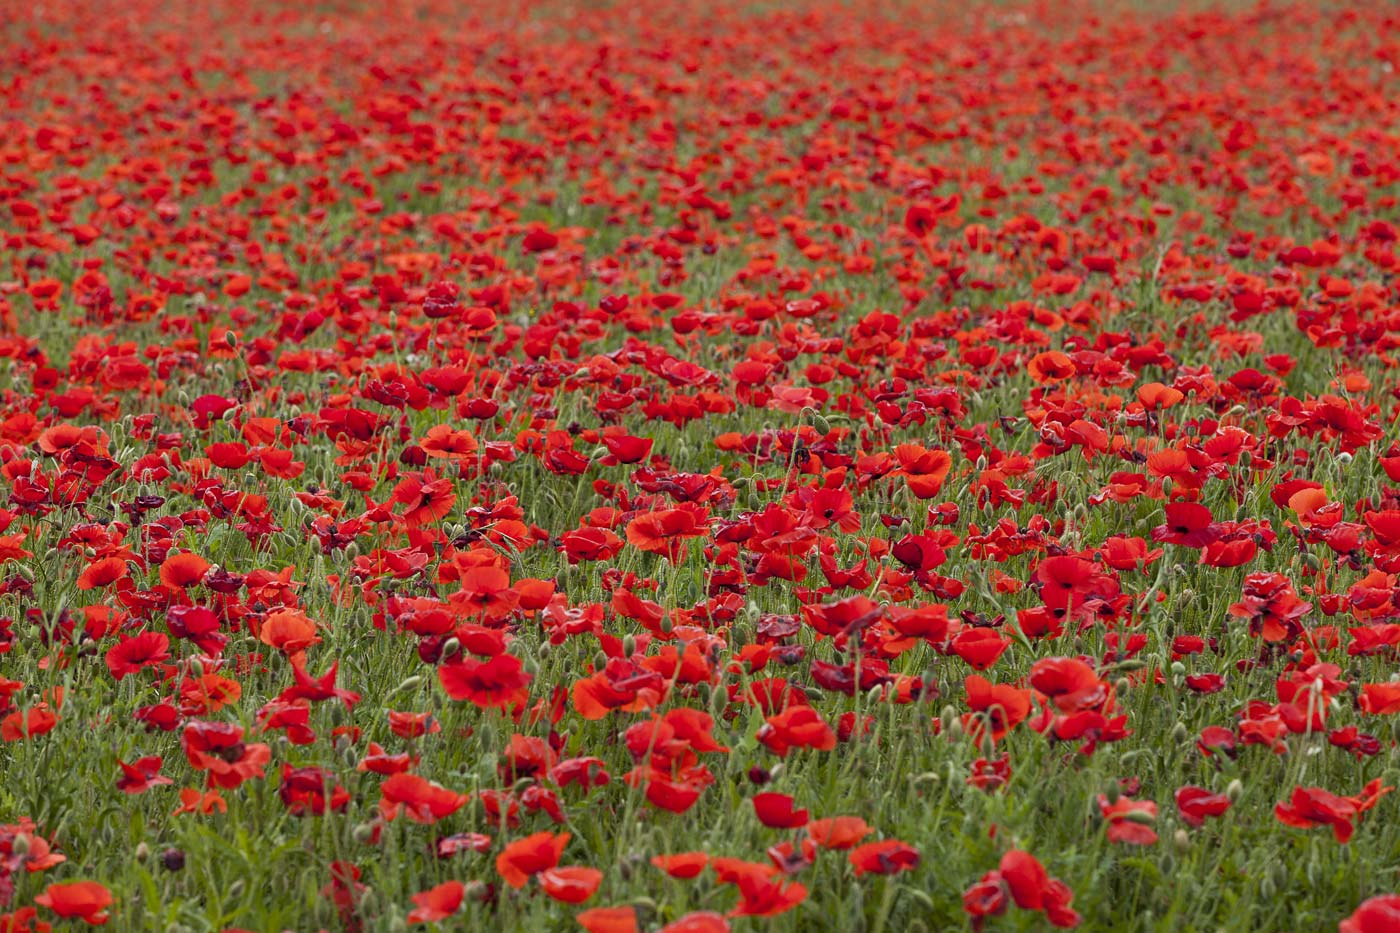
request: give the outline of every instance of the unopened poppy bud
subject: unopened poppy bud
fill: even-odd
[[[1170,667],[1171,673],[1175,676],[1184,676],[1186,672],[1186,667],[1181,661],[1173,661]]]
[[[623,651],[626,656],[630,657],[636,653],[636,639],[634,635],[629,633],[623,639]]]
[[[11,843],[11,853],[22,858],[28,855],[30,848],[30,839],[27,834],[21,833],[15,836]]]
[[[1191,733],[1187,726],[1182,722],[1178,721],[1173,729],[1172,736],[1174,741],[1179,744],[1184,744],[1190,739]]]
[[[1131,688],[1131,681],[1125,677],[1120,677],[1115,683],[1115,690],[1119,693],[1123,693],[1127,691]]]
[[[711,714],[716,717],[721,716],[728,707],[728,697],[726,691],[722,690],[717,690],[711,696],[708,704]]]
[[[395,694],[412,690],[416,688],[422,681],[421,675],[411,675],[403,680],[391,693]]]
[[[1314,554],[1309,552],[1302,555],[1302,561],[1309,571],[1316,574],[1321,568],[1321,560]]]
[[[374,827],[366,823],[362,823],[355,826],[353,832],[353,837],[355,841],[361,844],[369,844],[374,836]]]
[[[1155,815],[1147,811],[1134,809],[1124,813],[1121,818],[1127,821],[1143,825],[1154,825],[1156,819]]]
[[[479,901],[485,900],[489,890],[489,885],[477,879],[474,879],[465,883],[464,888],[464,895],[467,899]]]
[[[670,617],[666,616],[661,619],[658,626],[663,634],[668,636],[672,633],[674,626]]]
[[[1277,890],[1271,878],[1266,877],[1260,880],[1259,887],[1260,893],[1265,900],[1272,900]]]
[[[831,432],[831,426],[829,420],[820,414],[816,414],[812,419],[813,426],[821,435],[825,436]]]
[[[1184,853],[1190,850],[1191,842],[1189,835],[1186,830],[1178,828],[1173,835],[1173,843],[1178,851]]]
[[[1244,784],[1237,778],[1231,781],[1228,785],[1225,792],[1226,796],[1232,803],[1237,802],[1242,796],[1244,792]]]
[[[872,704],[876,704],[882,702],[884,698],[884,686],[876,686],[871,688],[867,692],[867,701]]]
[[[225,332],[224,337],[225,344],[231,349],[236,348],[238,344],[238,337],[236,333],[231,330]]]
[[[1353,458],[1352,454],[1344,451],[1337,454],[1336,459],[1339,464],[1346,466],[1352,462]]]
[[[352,562],[360,556],[360,549],[357,542],[352,541],[345,547],[344,551],[346,558]]]
[[[600,650],[593,655],[593,666],[594,670],[601,670],[605,668],[608,662],[608,655],[604,652]]]
[[[149,860],[151,853],[150,848],[143,840],[136,848],[134,854],[136,860],[139,864],[143,864]],[[14,841],[18,842],[18,838]]]
[[[202,677],[205,672],[204,664],[200,659],[194,658],[189,661],[189,667],[191,675],[197,678]]]
[[[984,729],[981,737],[980,748],[981,755],[989,759],[995,752],[995,744],[990,729]]]
[[[1108,784],[1105,791],[1105,796],[1110,804],[1117,803],[1121,796],[1121,787],[1117,780],[1111,780]]]

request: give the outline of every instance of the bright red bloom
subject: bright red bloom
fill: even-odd
[[[510,843],[496,858],[496,869],[508,885],[514,888],[523,888],[531,876],[557,866],[561,855],[570,838],[570,833],[556,834],[548,832],[540,832]]]
[[[62,918],[75,918],[91,925],[104,925],[110,918],[108,910],[114,902],[113,896],[106,887],[96,882],[80,881],[71,883],[50,885],[34,899],[35,903],[49,909]]]

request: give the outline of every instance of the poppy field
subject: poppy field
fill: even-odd
[[[0,26],[0,741],[0,930],[301,931],[499,930],[652,933],[1083,930],[1400,932],[1400,21],[1392,3],[1004,3],[677,2],[89,2],[10,3]]]

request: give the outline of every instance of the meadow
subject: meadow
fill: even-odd
[[[107,927],[164,933],[455,930],[718,933],[1006,930],[1400,932],[1400,147],[1400,8],[1388,3],[1050,3],[764,2],[103,2],[7,0],[0,31],[0,933]]]

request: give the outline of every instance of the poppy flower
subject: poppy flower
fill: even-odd
[[[784,794],[768,792],[755,795],[751,800],[757,816],[764,825],[771,828],[796,828],[806,825],[810,814],[806,809],[795,810],[793,806],[793,798]]]
[[[160,664],[169,659],[169,638],[160,632],[144,632],[137,635],[122,639],[108,651],[104,658],[106,664],[113,677],[118,681],[147,667]]]
[[[416,823],[432,824],[454,813],[469,801],[468,795],[455,792],[415,775],[407,773],[396,773],[387,778],[381,786],[380,813],[385,820],[391,820],[402,813]]]
[[[532,876],[557,866],[560,857],[570,838],[570,834],[566,833],[556,835],[547,831],[534,834],[514,841],[507,845],[496,859],[496,869],[508,885],[514,888],[522,888]]]
[[[852,816],[840,816],[814,820],[807,824],[807,833],[814,843],[822,848],[842,850],[851,848],[875,830],[863,820]]]
[[[528,687],[532,679],[518,658],[508,654],[501,654],[484,662],[469,658],[453,663],[441,665],[438,669],[438,677],[448,696],[455,700],[466,700],[481,708],[502,708],[521,705],[528,699]]]
[[[96,882],[80,881],[71,883],[52,884],[33,899],[35,903],[52,911],[60,917],[78,919],[90,925],[105,925],[110,918],[108,910],[114,903],[114,898],[106,887]]]
[[[709,863],[710,859],[709,854],[702,852],[689,852],[654,856],[650,863],[672,877],[680,879],[694,878],[700,874]]]
[[[211,567],[210,563],[200,556],[190,553],[171,554],[161,563],[159,575],[161,583],[173,589],[184,589],[198,584]]]
[[[1367,899],[1349,916],[1339,923],[1338,933],[1390,933],[1400,928],[1400,895],[1384,894]]]
[[[116,786],[125,793],[130,794],[142,793],[153,787],[173,783],[171,779],[160,774],[163,762],[161,756],[145,756],[128,765],[119,759],[117,763],[123,774],[116,782]]]
[[[548,868],[540,871],[536,876],[543,891],[554,900],[571,904],[583,903],[592,897],[601,883],[602,872],[596,869],[585,867],[572,866]]]
[[[412,895],[410,899],[416,907],[407,915],[407,921],[412,924],[439,922],[448,918],[457,912],[464,899],[465,887],[461,881],[451,880],[420,893]]]
[[[848,859],[857,876],[872,873],[889,875],[912,870],[918,866],[920,859],[918,850],[907,844],[897,840],[886,840],[858,846],[849,852]]]
[[[1214,794],[1203,788],[1188,785],[1176,790],[1175,799],[1183,819],[1191,826],[1198,827],[1203,825],[1206,817],[1221,816],[1231,805],[1231,800],[1225,794]]]
[[[104,588],[127,577],[130,570],[126,560],[118,557],[109,557],[97,560],[87,565],[79,576],[76,586],[81,592]]]
[[[635,909],[631,907],[598,907],[583,911],[576,915],[574,919],[588,933],[640,933]]]

